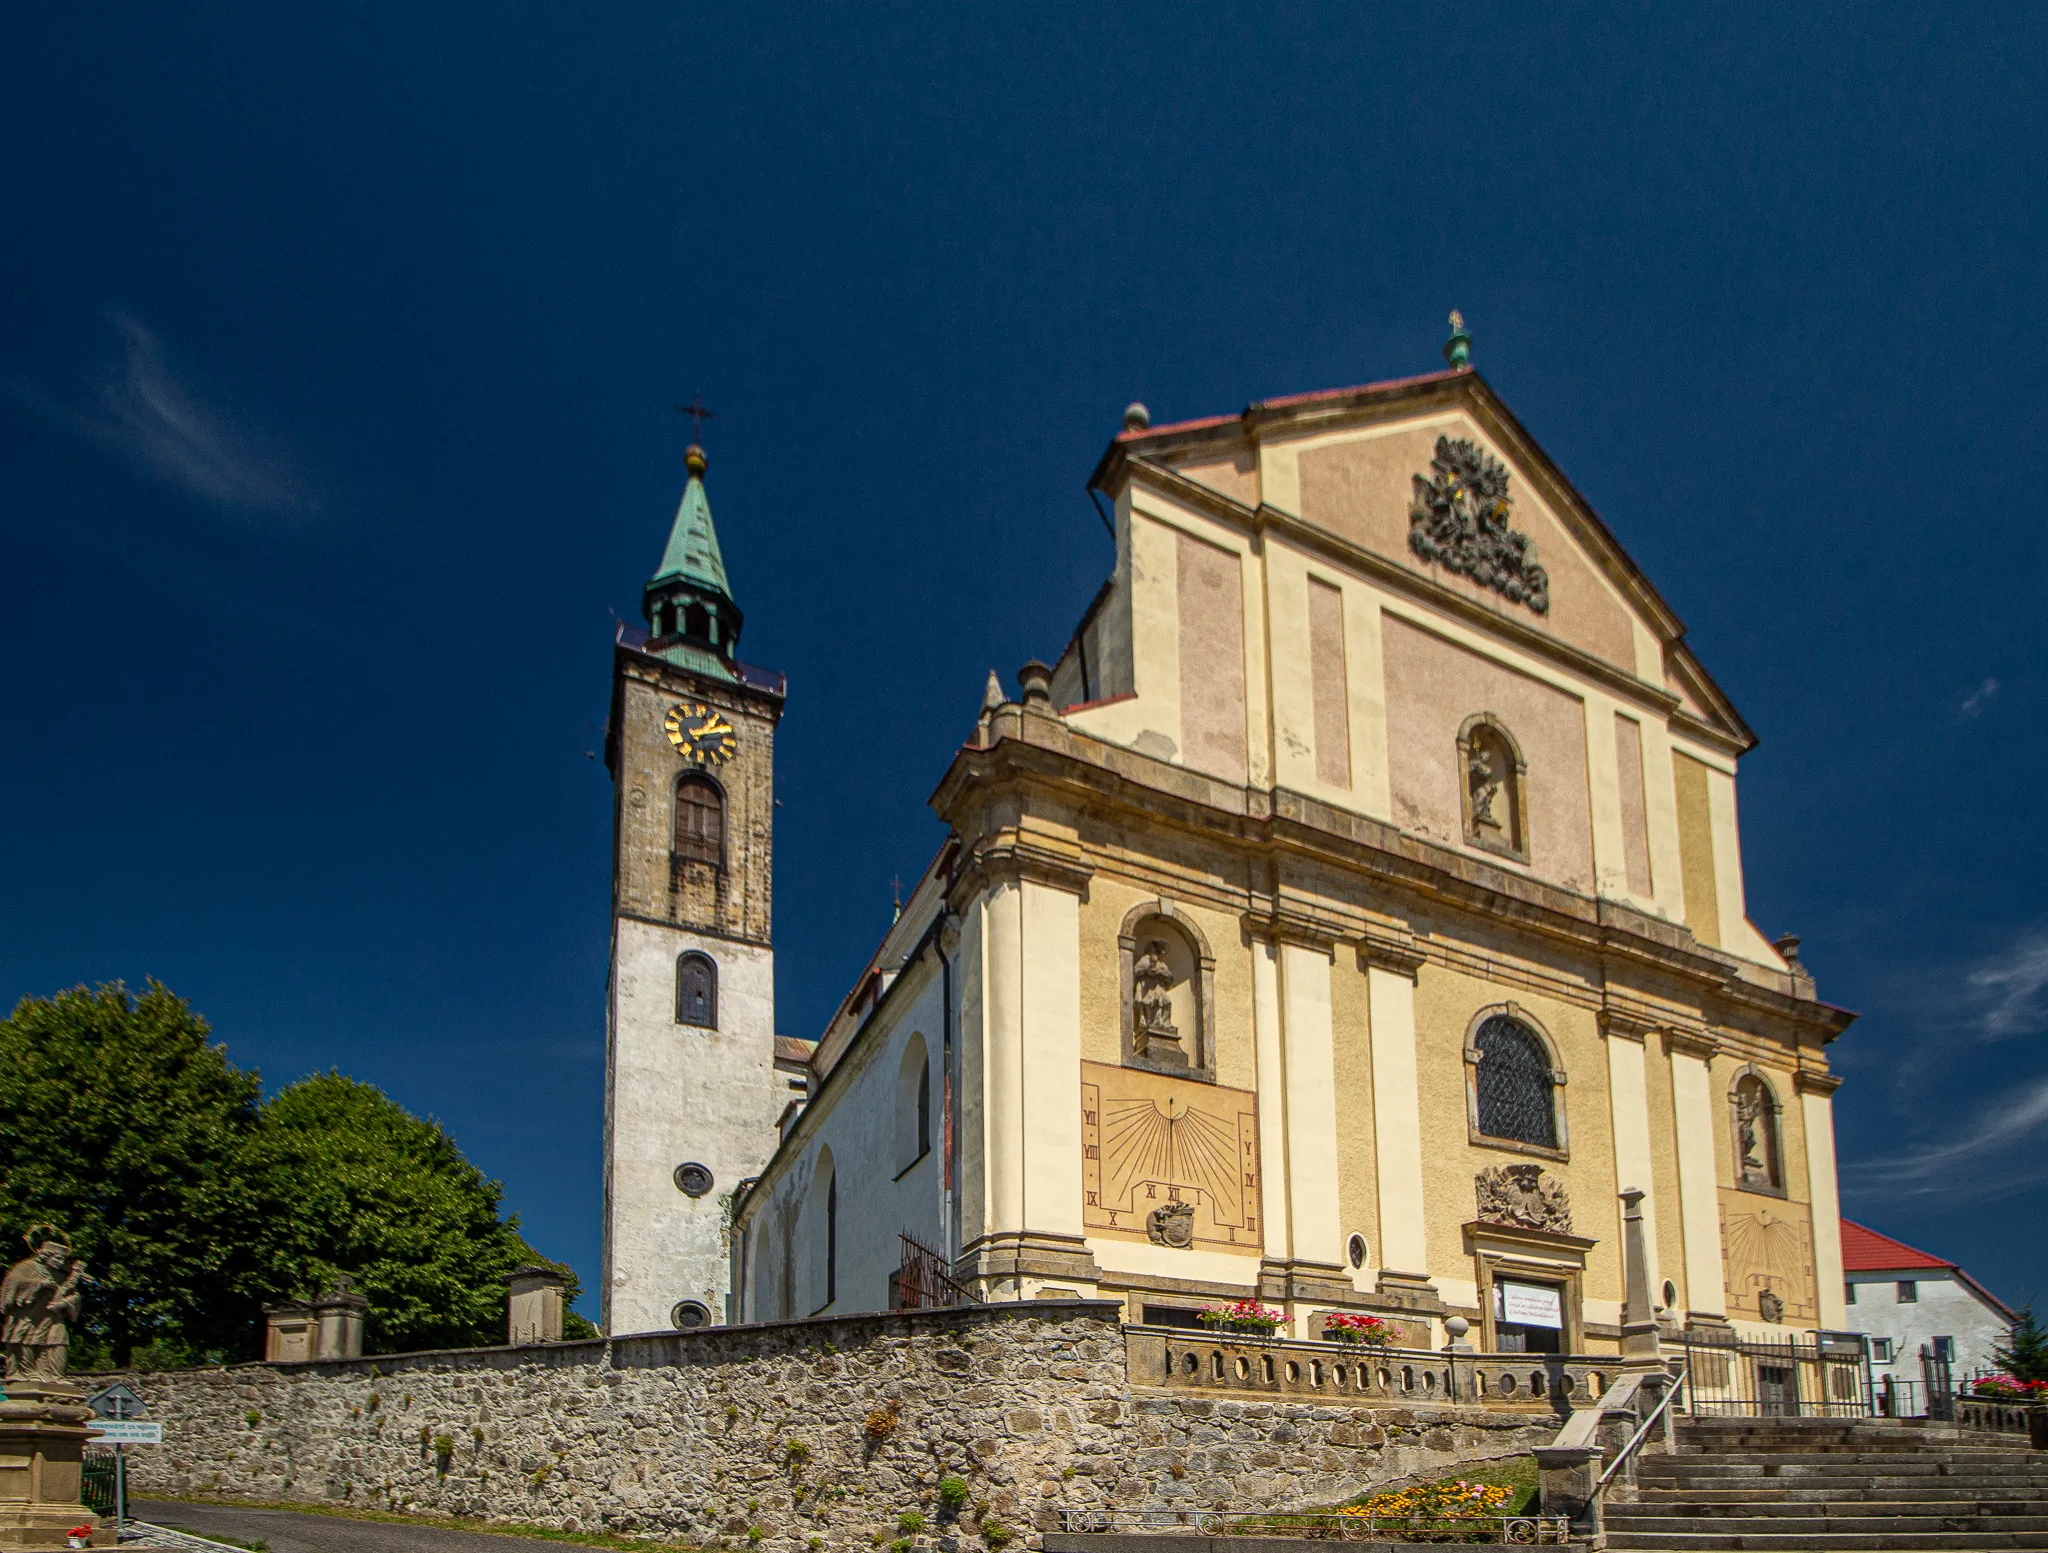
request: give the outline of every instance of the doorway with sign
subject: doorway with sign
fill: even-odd
[[[1563,1294],[1558,1285],[1497,1277],[1493,1283],[1493,1326],[1496,1351],[1507,1353],[1563,1353]]]

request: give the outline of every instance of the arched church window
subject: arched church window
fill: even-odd
[[[1768,1080],[1754,1068],[1747,1068],[1737,1078],[1731,1090],[1731,1102],[1736,1170],[1739,1183],[1745,1189],[1777,1193],[1784,1189],[1779,1103]]]
[[[688,773],[678,780],[675,799],[673,852],[676,860],[723,866],[725,842],[725,800],[723,791],[713,779],[700,773]]]
[[[923,1158],[930,1148],[930,1064],[927,1044],[920,1033],[913,1033],[908,1041],[899,1067],[896,1110],[896,1165],[898,1174],[905,1172]]]
[[[1533,1029],[1512,1014],[1499,1013],[1482,1020],[1467,1055],[1472,1064],[1475,1129],[1481,1137],[1520,1143],[1551,1151],[1561,1148],[1557,1098],[1557,1077],[1547,1045]]]
[[[809,1314],[818,1314],[836,1301],[837,1259],[837,1204],[836,1171],[831,1150],[826,1148],[820,1151],[802,1215],[804,1237],[808,1242],[806,1258],[808,1264],[806,1282]]]
[[[679,956],[677,964],[676,1019],[679,1024],[709,1029],[717,1029],[717,966],[710,957],[698,951],[688,951]]]
[[[1490,712],[1467,718],[1458,738],[1458,763],[1461,779],[1465,838],[1468,844],[1524,861],[1528,858],[1526,768],[1518,745],[1503,723]]]

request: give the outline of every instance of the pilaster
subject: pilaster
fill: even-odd
[[[1609,1093],[1617,1191],[1634,1190],[1639,1196],[1647,1287],[1654,1295],[1663,1280],[1659,1264],[1654,1185],[1654,1167],[1646,1077],[1646,1027],[1635,1021],[1602,1013],[1601,1026],[1608,1063]]]
[[[1383,929],[1369,933],[1358,952],[1367,979],[1379,1210],[1380,1284],[1420,1285],[1429,1278],[1414,1004],[1415,977],[1422,960],[1406,930]]]
[[[1685,1299],[1689,1324],[1726,1325],[1726,1306],[1713,1129],[1716,1115],[1711,1095],[1708,1064],[1719,1045],[1705,1030],[1671,1029],[1665,1030],[1662,1040],[1672,1068],[1674,1123],[1679,1170],[1681,1226],[1686,1276]]]
[[[1834,1133],[1832,1121],[1832,1095],[1842,1081],[1833,1074],[1803,1069],[1794,1075],[1794,1088],[1800,1096],[1814,1242],[1814,1258],[1819,1326],[1824,1330],[1843,1330],[1847,1323]]]

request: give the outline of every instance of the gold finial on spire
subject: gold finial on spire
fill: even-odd
[[[708,458],[702,446],[693,443],[685,450],[685,460],[686,468],[692,476],[702,478],[708,467]]]

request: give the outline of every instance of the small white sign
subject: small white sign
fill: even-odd
[[[130,1444],[160,1445],[163,1441],[163,1424],[157,1421],[104,1419],[96,1421],[91,1425],[98,1443],[123,1445]]]
[[[1562,1324],[1559,1290],[1554,1286],[1503,1281],[1500,1285],[1502,1300],[1501,1316],[1505,1321],[1524,1325],[1560,1329]]]

